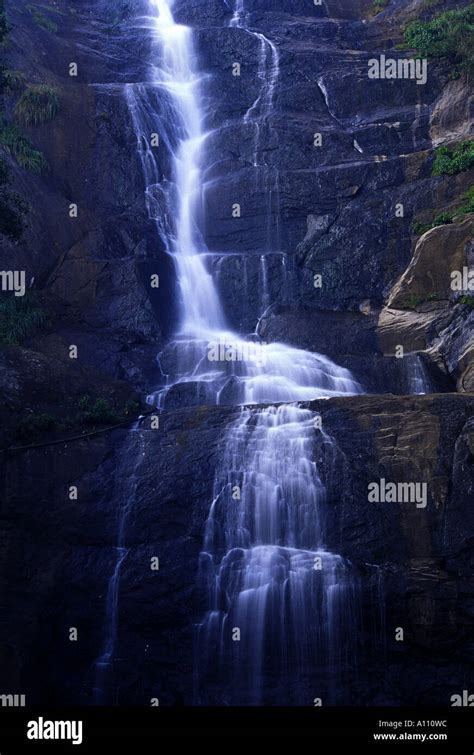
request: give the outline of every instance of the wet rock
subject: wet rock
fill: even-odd
[[[472,325],[474,314],[468,302],[464,303],[461,292],[453,287],[453,273],[465,277],[471,266],[472,246],[472,221],[469,215],[463,222],[435,228],[423,235],[418,242],[410,265],[391,291],[387,305],[380,313],[378,331],[380,347],[387,354],[395,353],[397,347],[402,346],[407,351],[425,351],[453,378],[459,391],[470,391],[472,384],[472,367],[474,359],[474,345]]]
[[[240,411],[229,407],[200,407],[163,414],[157,431],[144,419],[139,432],[119,433],[7,457],[2,468],[2,491],[10,502],[4,510],[4,530],[9,540],[8,559],[4,551],[2,573],[11,583],[2,593],[2,646],[10,648],[2,677],[9,690],[20,677],[30,703],[44,700],[45,688],[51,704],[91,702],[94,664],[102,646],[107,583],[115,567],[117,518],[122,505],[132,505],[126,540],[128,551],[121,579],[118,646],[113,671],[116,703],[148,705],[151,697],[158,697],[162,705],[193,701],[193,629],[207,608],[197,575],[205,522],[213,497],[214,472],[226,429]],[[472,673],[468,650],[474,618],[466,610],[472,563],[469,503],[473,486],[472,397],[451,395],[428,397],[352,397],[310,402],[311,409],[321,415],[325,432],[334,439],[334,446],[320,445],[315,430],[315,456],[329,494],[325,514],[329,547],[349,559],[361,585],[363,605],[380,587],[387,624],[379,640],[386,650],[362,667],[362,677],[345,687],[344,694],[371,704],[411,704],[423,699],[443,706],[464,673]],[[367,485],[384,477],[387,481],[427,483],[427,506],[421,509],[409,503],[370,503]],[[79,626],[82,640],[72,656],[64,626]],[[72,478],[81,492],[78,502],[67,503],[62,492]],[[392,626],[405,626],[406,643],[393,643]],[[149,569],[153,557],[159,557],[159,571]],[[379,588],[373,581],[374,566],[379,574]],[[417,675],[411,686],[404,683],[411,674]],[[25,532],[36,532],[35,537],[25,539]]]
[[[439,302],[446,302],[454,298],[454,290],[452,286],[452,273],[468,267],[468,247],[473,241],[473,219],[468,217],[462,223],[436,227],[429,231],[420,238],[416,246],[414,255],[406,271],[391,291],[387,306],[396,309],[412,308],[418,304],[432,302],[432,307],[436,308],[440,306]]]

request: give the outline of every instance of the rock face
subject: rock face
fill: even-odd
[[[198,587],[198,559],[212,495],[214,473],[225,428],[236,415],[237,409],[202,407],[163,414],[160,431],[151,430],[147,419],[137,432],[121,432],[53,447],[11,454],[4,458],[2,488],[6,494],[2,515],[4,532],[2,556],[2,683],[5,688],[25,691],[29,702],[86,703],[92,700],[94,665],[104,641],[104,600],[115,557],[117,519],[124,504],[133,505],[125,544],[128,550],[121,581],[117,659],[110,688],[117,689],[115,703],[147,706],[154,696],[163,704],[193,703],[193,628],[208,606]],[[356,704],[449,704],[450,695],[465,687],[474,671],[471,645],[474,617],[471,607],[473,590],[472,507],[474,456],[473,399],[462,395],[411,398],[355,397],[312,402],[309,408],[322,416],[324,430],[335,439],[336,453],[317,457],[329,494],[326,513],[329,548],[348,559],[361,584],[362,606],[379,596],[378,646],[368,651],[369,626],[360,635],[361,668],[342,692],[344,701]],[[407,503],[370,503],[367,486],[382,479],[394,483],[412,482],[427,483],[426,508]],[[67,501],[67,487],[72,479],[79,489],[78,501]],[[79,642],[68,642],[68,627],[78,627]],[[404,628],[404,643],[394,641],[396,627]],[[159,572],[149,569],[152,557],[159,557]],[[229,690],[221,689],[221,702],[225,702]]]
[[[12,28],[9,39],[8,66],[22,71],[26,80],[54,85],[60,96],[60,112],[52,122],[23,129],[35,147],[42,151],[50,167],[39,177],[30,176],[10,161],[18,190],[28,203],[27,226],[19,244],[4,242],[0,248],[1,269],[10,269],[12,257],[18,269],[25,269],[27,281],[34,279],[36,287],[65,302],[68,310],[53,334],[66,345],[80,341],[82,366],[98,367],[113,377],[125,378],[142,388],[158,379],[158,369],[149,370],[162,342],[162,334],[173,317],[173,284],[167,287],[168,293],[159,298],[150,291],[150,274],[159,273],[165,286],[171,267],[144,206],[144,185],[129,111],[124,95],[128,75],[143,80],[146,55],[142,41],[132,32],[127,43],[128,53],[116,62],[118,9],[105,2],[77,2],[73,10],[68,2],[49,3],[36,15],[30,4],[22,1],[5,5]],[[46,338],[33,345],[38,350],[50,353],[50,339]],[[53,22],[57,29],[55,33],[44,27],[43,16]],[[69,76],[70,62],[78,63],[78,77]],[[13,107],[14,95],[5,97],[7,112]],[[164,311],[161,326],[153,311]],[[71,214],[71,204],[77,205],[77,217]],[[143,60],[142,68],[130,62]]]
[[[417,243],[413,257],[407,269],[392,290],[387,303],[388,307],[398,309],[409,309],[414,299],[423,303],[430,300],[439,301],[445,301],[454,298],[452,285],[453,279],[451,273],[469,267],[469,253],[468,249],[473,240],[473,220],[469,218],[459,224],[436,227],[424,235]]]
[[[138,408],[138,398],[128,383],[112,380],[102,373],[90,368],[79,369],[71,364],[71,360],[65,358],[61,359],[18,347],[11,347],[0,352],[1,377],[0,388],[2,394],[0,443],[2,449],[10,446],[26,445],[46,438],[35,438],[35,432],[41,431],[41,424],[45,425],[44,430],[63,429],[69,436],[86,431],[78,417],[82,406],[86,408],[98,400],[106,401],[110,411],[122,414],[127,405],[136,402]]]
[[[274,307],[298,308],[320,332],[333,312],[365,310],[378,314],[410,263],[414,252],[413,220],[455,206],[472,181],[472,171],[451,177],[432,177],[432,145],[465,138],[468,133],[470,90],[464,78],[452,82],[443,66],[430,61],[426,86],[411,80],[375,80],[368,77],[368,60],[382,52],[404,57],[394,46],[402,41],[402,26],[420,13],[419,2],[392,1],[384,12],[374,15],[373,3],[344,0],[315,6],[312,2],[245,3],[245,28],[229,25],[235,8],[230,0],[175,2],[174,16],[194,28],[195,47],[207,109],[203,204],[206,241],[213,254],[207,258],[232,328],[252,333],[264,312],[271,319]],[[177,322],[177,294],[174,265],[146,207],[142,169],[127,96],[127,83],[143,82],[139,93],[159,115],[162,132],[158,161],[163,174],[168,176],[174,126],[156,89],[146,83],[151,38],[132,22],[147,11],[147,0],[80,0],[72,10],[65,0],[44,7],[58,29],[53,34],[24,0],[7,7],[12,26],[7,65],[21,70],[27,80],[41,80],[57,88],[62,108],[53,122],[25,129],[28,137],[45,154],[50,171],[39,177],[28,176],[10,161],[18,190],[30,204],[26,232],[17,246],[5,241],[0,261],[6,270],[12,255],[36,286],[65,304],[68,316],[31,346],[45,354],[79,340],[82,363],[129,381],[145,393],[162,380],[154,358]],[[470,389],[468,335],[470,319],[456,317],[456,335],[446,340],[446,351],[439,355],[422,346],[424,360],[445,375],[435,387],[442,390],[454,380],[460,389]],[[360,380],[368,390],[375,390],[379,372],[391,369],[379,356],[388,353],[382,343],[359,366]],[[444,274],[441,254],[432,275],[436,281]],[[5,96],[7,113],[13,109],[16,94]],[[150,288],[151,275],[160,276],[160,290]],[[69,76],[70,61],[78,62],[78,77]],[[77,204],[78,217],[70,218],[70,203]],[[310,310],[322,315],[317,327]],[[233,205],[240,204],[240,217],[233,216]],[[392,314],[401,326],[405,314]],[[260,113],[258,122],[244,115]]]
[[[433,146],[458,141],[471,133],[468,84],[431,61],[426,87],[411,81],[384,82],[367,78],[368,60],[383,52],[400,58],[403,24],[420,14],[420,0],[393,0],[374,17],[372,0],[333,0],[317,7],[311,0],[246,0],[246,28],[229,27],[235,5],[229,0],[175,0],[175,17],[192,26],[206,104],[206,149],[202,203],[209,264],[233,329],[325,354],[352,371],[368,395],[309,403],[335,445],[333,454],[315,443],[314,455],[327,489],[327,546],[349,561],[360,585],[362,628],[358,637],[358,670],[342,689],[340,703],[360,705],[449,704],[450,697],[472,683],[474,605],[472,500],[474,485],[474,360],[472,296],[451,290],[451,271],[472,268],[472,216],[415,237],[412,222],[457,206],[472,181],[472,171],[449,177],[432,176]],[[0,265],[24,269],[48,321],[17,346],[1,347],[1,491],[0,690],[26,694],[28,703],[96,703],[97,660],[104,651],[107,593],[116,564],[121,515],[128,511],[118,606],[118,633],[108,692],[113,704],[193,704],[194,628],[208,606],[199,581],[199,557],[224,435],[241,408],[210,405],[202,383],[174,386],[155,430],[150,416],[129,427],[48,445],[49,441],[74,433],[77,412],[85,397],[104,400],[127,421],[138,414],[140,400],[163,383],[169,334],[175,331],[178,310],[175,268],[147,207],[137,141],[127,97],[127,84],[140,83],[140,96],[152,102],[163,130],[158,163],[163,175],[169,175],[170,155],[167,146],[175,128],[158,90],[146,83],[151,38],[135,19],[147,12],[145,0],[45,0],[42,12],[53,16],[57,32],[39,22],[27,0],[6,1],[11,25],[8,64],[32,81],[47,82],[59,90],[61,107],[56,120],[24,131],[49,162],[49,170],[41,176],[29,176],[7,155],[17,189],[30,205],[24,236],[17,244],[1,239]],[[382,482],[426,485],[426,507],[368,500],[369,485]],[[41,448],[18,450],[18,429],[39,416]],[[270,105],[257,124],[244,115],[261,104],[262,81],[273,81]],[[268,678],[265,693],[272,704],[286,701],[285,693]],[[214,702],[228,704],[230,691],[213,689]],[[4,96],[7,115],[13,114],[15,95]],[[69,76],[70,61],[78,62],[78,77]],[[153,274],[161,279],[158,291],[149,286]],[[78,642],[69,641],[70,627],[78,628]],[[395,641],[395,629],[404,629],[404,642]],[[70,360],[70,345],[77,347],[78,360]],[[308,686],[308,706],[317,693]],[[163,350],[161,369],[155,357]]]
[[[408,351],[427,351],[455,380],[459,391],[473,391],[474,333],[474,314],[467,298],[461,295],[463,290],[470,291],[465,282],[472,267],[473,249],[472,216],[468,216],[463,222],[434,228],[422,236],[418,242],[410,265],[392,289],[386,306],[380,314],[378,327],[379,341],[383,353],[390,354],[401,344]]]

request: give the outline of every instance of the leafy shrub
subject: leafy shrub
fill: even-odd
[[[15,125],[0,120],[0,144],[5,150],[5,151],[13,156],[21,167],[33,173],[38,174],[42,173],[47,167],[46,161],[42,153],[34,149],[29,141],[19,130]]]
[[[53,416],[46,413],[41,413],[22,417],[18,423],[16,429],[16,433],[19,438],[26,443],[31,443],[44,433],[54,430],[57,425],[57,421]]]
[[[34,305],[29,296],[18,297],[8,294],[3,294],[0,300],[0,344],[7,345],[17,345],[45,323],[47,319],[46,313]]]
[[[428,21],[412,21],[405,30],[405,40],[406,44],[424,56],[442,60],[465,71],[470,77],[474,72],[474,2],[462,9],[452,10],[443,13]]]
[[[414,221],[411,226],[413,234],[417,236],[421,236],[422,235],[426,232],[432,227],[430,223],[423,223],[419,221]]]
[[[453,175],[467,170],[474,166],[474,140],[463,141],[453,149],[446,147],[440,147],[436,150],[435,159],[432,170],[433,176],[449,175]]]
[[[436,301],[440,299],[440,294],[432,292],[427,296],[422,297],[418,295],[413,294],[407,297],[405,304],[406,308],[411,309],[415,309],[419,306],[423,304],[427,303],[431,301]]]
[[[26,126],[31,125],[38,125],[50,121],[55,118],[59,111],[59,97],[56,89],[44,84],[38,85],[29,85],[22,94],[15,107],[15,116],[20,123]]]
[[[9,69],[4,67],[1,71],[1,85],[0,90],[9,93],[15,92],[22,89],[25,84],[25,79],[23,74],[19,71]]]
[[[374,0],[371,9],[372,14],[376,15],[377,14],[384,10],[389,4],[389,0]]]
[[[434,217],[433,221],[429,223],[422,223],[416,220],[412,225],[412,230],[415,235],[422,235],[432,228],[442,225],[450,224],[456,221],[461,221],[463,216],[470,213],[474,213],[474,184],[461,198],[464,203],[457,209],[443,212]]]
[[[474,213],[474,185],[472,185],[468,191],[463,195],[463,199],[465,203],[460,209],[456,211],[456,214],[461,215],[469,214],[470,213]]]
[[[131,400],[126,403],[124,410],[124,413],[126,417],[136,415],[139,409],[139,404],[136,400]]]
[[[94,403],[92,403],[91,398],[86,395],[79,400],[78,405],[81,413],[80,416],[80,420],[84,423],[89,425],[104,424],[113,424],[118,423],[120,419],[107,400],[102,398],[96,399]]]
[[[452,224],[453,220],[454,214],[450,212],[443,212],[438,215],[434,218],[433,223],[431,227],[436,227],[442,225]]]

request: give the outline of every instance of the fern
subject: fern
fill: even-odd
[[[26,126],[33,125],[37,125],[51,121],[58,114],[60,105],[57,90],[49,85],[42,84],[38,85],[29,85],[22,94],[15,107],[15,116],[20,123]]]
[[[0,144],[8,154],[13,156],[21,167],[35,174],[39,174],[47,169],[47,163],[42,153],[34,149],[29,141],[19,130],[14,124],[7,123],[0,121]]]
[[[47,316],[45,312],[33,304],[29,297],[17,297],[13,295],[4,294],[0,300],[0,343],[4,345],[17,345],[31,334],[39,327],[45,324],[47,320]]]

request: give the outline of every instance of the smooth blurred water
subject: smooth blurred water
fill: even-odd
[[[114,499],[118,502],[117,515],[117,541],[115,549],[115,565],[108,583],[105,605],[104,637],[101,651],[94,665],[92,673],[92,692],[94,703],[102,705],[115,703],[113,669],[117,647],[120,587],[123,568],[129,553],[127,542],[127,532],[129,520],[135,502],[139,477],[139,469],[144,453],[144,436],[136,421],[128,435],[128,440],[122,452],[122,456],[119,460],[119,468],[123,468],[126,463],[126,457],[133,459],[132,473],[124,480],[118,476],[115,484]]]
[[[217,683],[225,702],[254,705],[266,701],[265,679],[272,679],[281,690],[276,700],[311,704],[300,681],[307,676],[327,702],[337,699],[337,687],[353,653],[356,634],[357,586],[347,562],[325,549],[326,492],[315,462],[315,443],[331,448],[331,440],[315,427],[312,413],[295,402],[361,392],[352,374],[324,356],[278,343],[255,343],[228,328],[212,276],[206,267],[207,251],[202,233],[202,171],[206,140],[203,123],[201,80],[197,70],[191,30],[174,22],[170,0],[149,0],[154,42],[151,81],[163,94],[168,125],[164,138],[172,159],[170,175],[161,176],[150,140],[150,129],[160,132],[160,118],[155,122],[150,100],[143,87],[131,86],[126,90],[145,178],[148,209],[176,265],[181,301],[181,318],[175,336],[159,356],[162,371],[168,383],[149,398],[162,407],[177,386],[189,385],[197,394],[204,385],[206,401],[246,405],[236,422],[229,427],[215,478],[215,495],[207,522],[199,573],[209,599],[209,610],[196,629],[196,700],[200,703],[213,699],[208,690]],[[258,97],[243,117],[243,124],[255,126],[254,166],[258,164],[261,129],[271,114],[279,72],[278,53],[274,44],[260,33],[248,30],[244,2],[237,0],[230,26],[255,35],[258,41],[257,79],[261,85]],[[267,263],[262,255],[261,270],[262,308],[268,304]],[[211,358],[216,345],[240,358]],[[169,134],[169,118],[175,126]]]
[[[420,357],[416,352],[411,354],[406,354],[404,358],[404,362],[406,370],[408,385],[408,392],[411,394],[420,395],[424,395],[432,392],[432,387],[431,382],[424,365]]]
[[[229,704],[254,705],[276,701],[280,703],[311,704],[306,687],[312,683],[314,694],[330,704],[339,698],[341,685],[356,657],[358,623],[357,584],[348,562],[325,549],[326,490],[315,462],[315,441],[330,454],[334,452],[331,439],[315,428],[313,413],[296,405],[282,405],[253,410],[247,408],[228,430],[222,460],[215,476],[214,497],[207,523],[200,565],[201,585],[210,595],[210,609],[196,631],[196,700],[201,703],[216,703],[216,683],[224,700]],[[281,688],[277,696],[266,688],[271,680]]]

